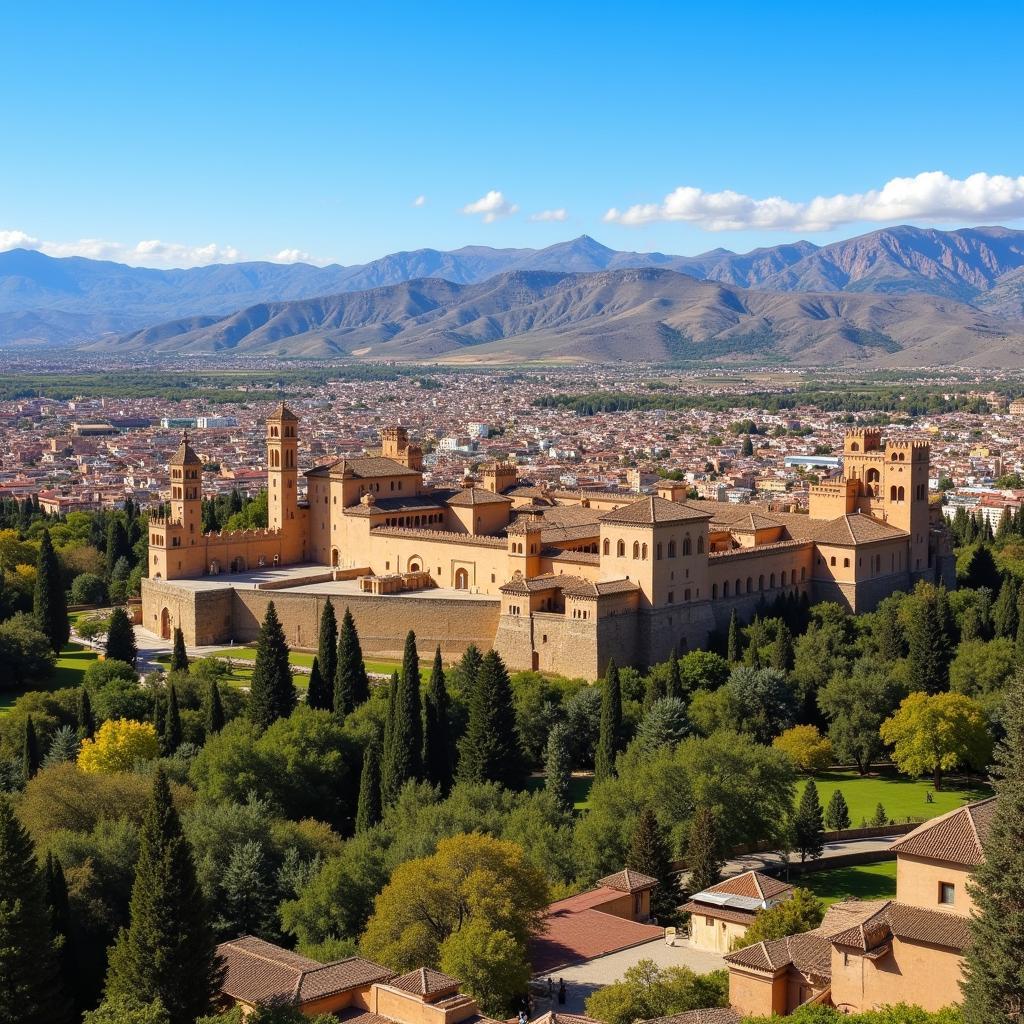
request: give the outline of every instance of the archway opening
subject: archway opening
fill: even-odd
[[[468,574],[467,570],[464,568],[460,568],[456,570],[455,577],[455,589],[460,590],[467,590],[469,585]]]
[[[172,631],[171,618],[168,608],[163,607],[160,618],[160,635],[162,639],[170,640]]]

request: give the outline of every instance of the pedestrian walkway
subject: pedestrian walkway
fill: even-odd
[[[742,855],[731,859],[723,866],[722,875],[727,878],[749,870],[758,870],[777,877],[784,875],[787,863],[799,863],[799,854],[787,855],[779,851],[767,851]],[[825,843],[820,860],[824,861],[853,854],[878,853],[887,852],[897,837],[888,837],[851,839]]]

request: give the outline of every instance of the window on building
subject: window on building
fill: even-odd
[[[712,584],[712,599],[716,599],[718,596],[718,584]]]
[[[648,544],[644,543],[641,549],[641,556],[642,560],[647,560],[648,556]]]
[[[688,588],[684,592],[684,601],[691,601],[691,592]]]
[[[671,604],[674,603],[674,592],[670,591],[667,596],[667,603]]]
[[[602,545],[602,553],[606,556],[610,554],[610,539],[605,538]]]
[[[673,539],[668,542],[668,558],[677,558],[677,552],[676,541]]]
[[[704,544],[704,540],[703,536],[698,536],[697,541],[697,550],[698,554],[704,553],[705,548]]]
[[[847,556],[843,560],[843,564],[844,568],[849,568],[850,566],[850,560]]]
[[[632,556],[635,560],[640,558],[640,545],[638,541],[634,541],[632,552]]]
[[[618,557],[625,557],[625,542],[620,539],[617,543],[617,549],[616,547]]]
[[[684,556],[689,556],[692,552],[692,548],[690,536],[686,536],[683,541],[683,550],[682,552]]]
[[[835,567],[837,563],[836,556],[831,556],[830,561],[830,566]]]
[[[939,904],[946,905],[952,906],[955,902],[955,884],[947,882],[939,882]]]
[[[655,551],[655,557],[657,561],[662,559],[663,546],[660,542],[656,544]]]

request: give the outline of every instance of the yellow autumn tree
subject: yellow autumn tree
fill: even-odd
[[[137,761],[156,758],[159,752],[157,734],[153,724],[126,719],[107,720],[97,731],[93,739],[83,739],[76,764],[81,771],[92,773],[111,773],[131,770]]]
[[[811,772],[826,768],[833,763],[834,756],[831,742],[827,737],[823,737],[815,725],[797,725],[787,730],[773,740],[773,746],[787,754],[802,771]]]

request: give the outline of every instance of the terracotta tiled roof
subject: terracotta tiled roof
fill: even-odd
[[[870,917],[856,925],[832,936],[831,941],[837,945],[855,948],[863,952],[871,951],[894,936],[905,941],[935,945],[960,951],[966,947],[970,939],[969,918],[956,913],[918,907],[895,901],[886,901],[883,907]]]
[[[530,1024],[600,1024],[595,1019],[584,1015],[549,1011],[534,1019]]]
[[[582,580],[577,584],[563,588],[563,592],[568,596],[579,597],[599,597],[607,595],[640,590],[639,585],[634,581],[622,579],[596,582]]]
[[[907,532],[877,520],[867,515],[854,514],[841,516],[814,530],[813,539],[822,544],[846,545],[862,544],[901,538],[909,536]]]
[[[282,1003],[298,1005],[351,989],[386,980],[392,975],[386,968],[359,957],[323,964],[252,936],[245,936],[218,945],[217,952],[225,961],[226,971],[221,990],[233,998],[248,1003]]]
[[[983,861],[982,845],[989,829],[996,804],[996,798],[992,797],[954,810],[922,824],[893,844],[891,848],[894,853],[945,861],[971,867],[976,866]]]
[[[299,418],[281,401],[269,418],[297,422]]]
[[[777,899],[782,893],[791,893],[794,886],[754,870],[750,870],[722,881],[704,891],[711,893],[721,893],[762,900]],[[701,894],[695,894],[693,898],[697,900]]]
[[[695,902],[691,900],[678,908],[681,912],[701,915],[736,924],[749,924],[753,922],[756,916],[756,911],[745,911],[732,908],[717,906],[710,904]]]
[[[730,1007],[722,1008],[704,1008],[652,1019],[641,1023],[643,1024],[738,1024],[741,1019],[738,1013]]]
[[[630,868],[627,868],[598,880],[598,885],[606,887],[630,894],[652,888],[658,884],[657,879]]]
[[[203,465],[200,459],[188,442],[188,434],[184,433],[178,448],[169,461],[169,465],[173,466],[180,465]]]
[[[586,582],[579,577],[563,574],[543,574],[528,579],[524,578],[515,578],[499,588],[501,592],[523,594],[568,588]]]
[[[437,970],[424,967],[410,972],[392,980],[389,984],[393,987],[418,995],[429,996],[441,994],[458,989],[461,982]]]
[[[646,496],[623,507],[606,512],[601,517],[601,521],[607,523],[642,526],[685,521],[702,521],[711,518],[708,514],[688,505],[672,501],[656,496]]]
[[[454,507],[469,507],[488,504],[496,504],[507,505],[511,504],[511,499],[483,488],[471,487],[459,491],[447,500],[448,505]]]
[[[354,1007],[335,1011],[335,1017],[344,1024],[396,1024],[389,1018],[369,1011]]]
[[[404,476],[419,476],[420,472],[404,465],[392,459],[381,456],[361,456],[342,459],[330,464],[319,466],[307,472],[305,476],[357,479],[369,479],[381,477]]]
[[[346,508],[343,513],[347,516],[371,516],[385,514],[416,513],[424,511],[442,511],[445,505],[434,496],[409,496],[405,497],[376,499],[373,504],[367,505],[360,504]]]

